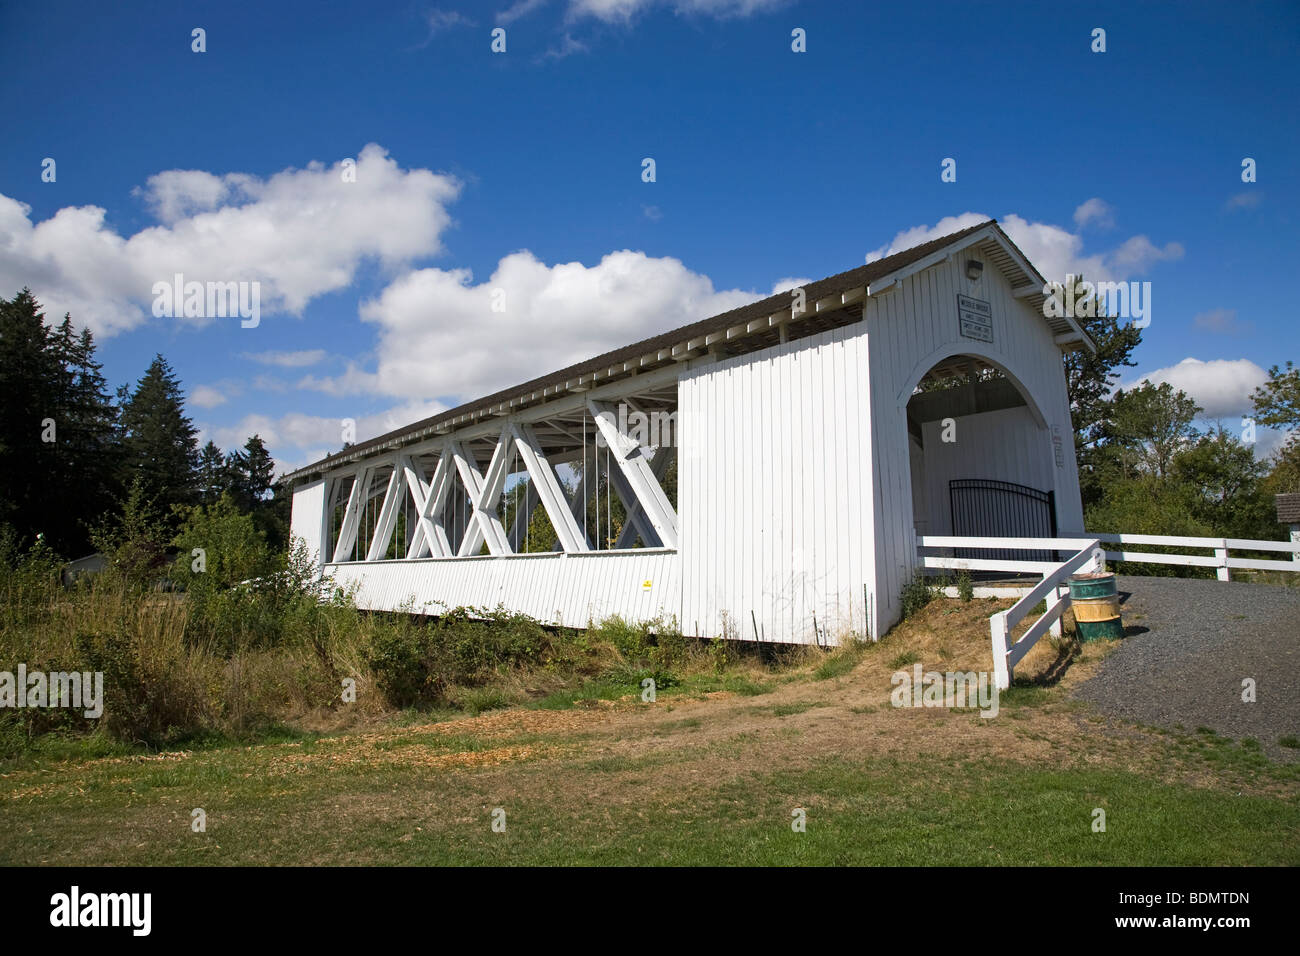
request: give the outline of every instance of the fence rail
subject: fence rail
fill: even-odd
[[[1300,573],[1300,541],[1271,541],[1244,539],[1127,534],[1096,534],[1098,540],[1109,545],[1121,545],[1120,549],[1106,551],[1106,560],[1129,562],[1215,568],[1218,580],[1231,580],[1231,569],[1268,570],[1286,571]],[[1125,545],[1152,546],[1212,550],[1214,555],[1188,554],[1167,554],[1145,551],[1126,550]],[[1291,560],[1281,560],[1231,557],[1232,550],[1244,551],[1289,552],[1293,556]]]
[[[1009,688],[1015,666],[1045,633],[1060,634],[1060,618],[1070,604],[1067,580],[1073,574],[1088,570],[1104,570],[1106,560],[1216,568],[1219,580],[1230,580],[1230,569],[1277,570],[1300,573],[1300,539],[1285,541],[1154,535],[1098,534],[1080,538],[1013,538],[942,536],[916,536],[920,566],[927,569],[958,570],[988,570],[1041,576],[1039,583],[1021,594],[1015,605],[990,617],[990,627],[995,679],[998,690]],[[967,549],[998,551],[1009,549],[1069,551],[1072,555],[1061,563],[990,558],[971,558],[920,553],[929,549]],[[1177,554],[1104,549],[1102,544],[1172,547],[1214,550],[1214,555]],[[1230,550],[1291,553],[1292,561],[1231,557]],[[1046,602],[1046,609],[1014,643],[1009,637],[1019,623],[1041,602]]]
[[[990,616],[990,635],[996,685],[1000,691],[1009,688],[1016,664],[1045,633],[1060,634],[1060,618],[1070,603],[1066,581],[1071,575],[1084,569],[1100,568],[1105,562],[1098,538],[966,538],[954,536],[917,536],[919,549],[949,548],[1003,550],[1007,548],[1046,551],[1069,551],[1071,556],[1062,562],[1046,562],[921,555],[920,562],[926,568],[1007,571],[1021,574],[1028,572],[1042,576],[1040,582],[1022,595],[1012,607]],[[1032,612],[1039,602],[1045,602],[1045,610],[1015,642],[1009,637],[1017,625]]]

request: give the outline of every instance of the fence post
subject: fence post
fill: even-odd
[[[1007,661],[1007,638],[1006,615],[1004,611],[990,617],[990,625],[995,684],[999,691],[1008,689],[1010,685],[1011,674]]]
[[[1216,548],[1215,555],[1218,562],[1217,573],[1218,580],[1223,581],[1230,581],[1230,570],[1228,566],[1228,551],[1226,545],[1226,539],[1220,541],[1220,547]]]

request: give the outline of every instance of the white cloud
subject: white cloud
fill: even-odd
[[[1159,248],[1143,235],[1132,237],[1110,251],[1083,255],[1083,237],[1062,227],[1047,223],[1031,222],[1015,214],[1009,214],[999,220],[1003,230],[1049,281],[1062,281],[1067,274],[1082,275],[1091,281],[1118,281],[1141,275],[1155,263],[1181,258],[1184,253],[1183,246],[1173,241]],[[898,251],[956,232],[992,218],[983,213],[967,212],[960,215],[945,217],[933,226],[921,225],[899,232],[890,243],[868,253],[865,260],[869,263]]]
[[[1206,361],[1188,357],[1174,365],[1145,374],[1125,388],[1145,380],[1156,384],[1167,383],[1191,396],[1203,409],[1201,417],[1212,420],[1242,417],[1250,413],[1252,408],[1250,397],[1254,390],[1268,379],[1267,371],[1248,359],[1227,360],[1221,359]]]
[[[439,32],[459,26],[473,26],[475,22],[457,11],[435,9],[428,12],[425,17],[430,37]]]
[[[202,408],[212,408],[224,404],[227,400],[227,396],[214,387],[206,385],[199,385],[194,388],[190,395],[190,403]]]
[[[786,0],[571,0],[568,13],[571,19],[590,17],[609,23],[626,23],[639,13],[657,6],[670,7],[675,13],[702,15],[722,19],[741,18],[778,9],[786,5]]]
[[[150,176],[145,188],[137,187],[131,193],[143,199],[159,221],[169,225],[200,212],[212,211],[225,201],[239,194],[253,180],[247,175],[234,173],[221,177],[202,170],[169,170]]]
[[[1156,263],[1163,261],[1175,261],[1182,258],[1184,251],[1182,245],[1176,242],[1167,243],[1163,248],[1156,246],[1144,234],[1127,239],[1122,245],[1103,256],[1103,268],[1112,274],[1104,278],[1126,278],[1144,272]]]
[[[496,16],[496,22],[507,25],[534,12],[542,6],[546,4],[547,0],[519,0]]]
[[[625,250],[607,254],[594,267],[575,262],[548,266],[526,250],[503,257],[488,280],[475,284],[468,270],[419,269],[402,276],[361,307],[361,318],[378,326],[377,365],[374,372],[352,365],[338,378],[305,377],[299,385],[341,395],[362,392],[418,398],[453,397],[472,399],[528,380],[635,341],[756,300],[760,295],[740,290],[715,291],[710,278],[691,271],[675,258],[651,258],[644,253]],[[493,310],[493,301],[500,301],[504,311]]]
[[[774,283],[770,294],[774,295],[783,292],[787,292],[794,289],[804,287],[815,280],[807,278],[783,278]]]
[[[542,61],[563,59],[573,54],[585,52],[590,48],[585,43],[577,39],[566,31],[558,45],[551,45],[538,59]]]
[[[15,290],[29,285],[52,316],[71,312],[75,323],[89,325],[100,338],[136,327],[149,319],[153,284],[181,272],[187,281],[259,281],[262,313],[299,313],[314,297],[349,286],[362,260],[375,260],[391,271],[441,251],[441,236],[451,223],[447,207],[461,187],[454,178],[422,169],[402,170],[377,144],[369,144],[356,159],[356,182],[343,182],[340,164],[311,163],[305,169],[287,169],[264,180],[238,173],[219,177],[196,170],[168,171],[151,177],[140,194],[162,223],[125,237],[105,222],[105,209],[92,206],[62,208],[44,222],[32,223],[29,206],[0,194],[0,288]]]
[[[1253,323],[1239,321],[1236,310],[1223,308],[1220,308],[1197,314],[1193,319],[1194,326],[1205,331],[1226,334],[1235,334],[1248,331],[1253,327]]]
[[[242,353],[243,358],[262,364],[288,368],[299,368],[317,364],[326,358],[327,352],[323,349],[311,349],[294,351],[277,351],[273,350],[251,353]]]
[[[1113,210],[1104,200],[1095,197],[1088,200],[1076,208],[1074,215],[1075,224],[1081,228],[1093,223],[1102,228],[1109,228],[1114,226]]]
[[[311,464],[342,449],[344,424],[343,418],[291,413],[278,417],[251,413],[232,425],[202,428],[201,443],[210,439],[226,450],[242,447],[250,436],[258,434],[275,453],[277,475]],[[436,402],[408,402],[378,413],[355,418],[355,441],[359,443],[445,410],[445,406]]]
[[[1254,189],[1233,195],[1225,204],[1225,209],[1229,211],[1235,211],[1241,209],[1251,209],[1258,206],[1262,198],[1262,194]]]

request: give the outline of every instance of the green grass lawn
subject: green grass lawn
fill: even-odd
[[[1239,795],[1228,788],[1160,782],[1142,773],[1112,769],[1042,769],[984,759],[945,765],[925,756],[858,761],[832,757],[715,781],[707,769],[751,762],[759,733],[699,746],[679,744],[636,756],[593,756],[592,734],[512,734],[502,739],[417,728],[385,735],[367,744],[361,761],[350,737],[196,751],[186,758],[94,762],[6,776],[0,795],[0,862],[7,864],[517,864],[1218,865],[1300,864],[1300,814],[1292,768],[1270,765],[1248,748],[1206,744],[1193,738],[1171,738],[1170,755],[1222,769],[1271,775],[1286,789],[1278,795]],[[509,762],[482,766],[403,765],[403,754],[468,762],[506,750],[518,755]],[[199,806],[207,812],[207,832],[191,832],[190,811]],[[505,809],[505,832],[492,831],[492,810]],[[806,810],[806,832],[791,828],[795,808]],[[1106,832],[1092,831],[1095,808],[1106,811]],[[802,709],[766,708],[773,719]],[[687,720],[673,722],[678,734],[695,730]]]
[[[616,669],[504,709],[497,689],[487,688],[460,712],[400,710],[372,724],[324,735],[278,725],[239,740],[214,736],[187,743],[184,753],[154,755],[107,738],[46,735],[0,765],[0,864],[127,865],[593,864],[740,865],[1300,865],[1300,762],[1273,762],[1254,740],[1231,741],[1206,728],[1147,729],[1107,718],[1070,696],[1068,684],[1023,681],[1001,697],[999,716],[988,720],[975,709],[901,710],[889,706],[890,672],[955,645],[947,607],[932,609],[933,637],[905,632],[871,648],[845,649],[800,670],[682,674],[662,682],[656,704],[640,702],[640,670]],[[190,828],[195,807],[206,811],[206,832]],[[963,653],[985,655],[983,631]],[[1081,666],[1094,666],[1103,650],[1089,648]],[[504,833],[491,826],[497,808],[505,811]],[[791,829],[796,809],[804,811],[805,831]],[[982,609],[956,608],[982,626]],[[1105,832],[1094,831],[1095,811],[1105,812]]]

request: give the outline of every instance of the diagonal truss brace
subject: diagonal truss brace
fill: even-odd
[[[405,474],[399,463],[395,461],[376,523],[375,530],[365,560],[372,561],[383,559],[393,538],[398,507],[404,496]]]
[[[344,513],[338,538],[333,553],[333,562],[342,562],[351,552],[356,543],[361,513],[367,500],[372,471],[372,467],[362,467],[358,472],[352,486]]]
[[[432,477],[427,483],[423,480],[413,458],[404,455],[400,462],[406,478],[406,484],[416,508],[416,525],[407,556],[417,558],[430,554],[436,557],[452,556],[453,551],[441,519],[452,481],[450,460],[444,449],[440,456]]]
[[[530,478],[530,484],[536,491],[557,535],[557,539],[566,553],[583,552],[590,550],[587,542],[574,517],[552,466],[547,458],[531,425],[511,423],[506,429],[513,439]]]
[[[614,477],[615,489],[624,500],[627,519],[615,544],[616,549],[631,547],[639,534],[646,546],[653,547],[662,544],[637,500],[628,501],[630,490],[620,474]],[[672,457],[667,448],[657,448],[651,464],[651,473],[662,488],[662,481]]]
[[[677,516],[655,476],[649,463],[637,443],[619,430],[615,411],[605,403],[589,399],[588,405],[600,434],[616,461],[622,476],[630,487],[635,502],[626,502],[627,505],[639,504],[663,546],[674,549],[678,547]]]
[[[448,453],[452,458],[473,506],[472,521],[462,540],[458,555],[463,556],[476,555],[485,542],[492,555],[510,554],[510,549],[505,530],[496,510],[507,478],[507,454],[509,431],[503,428],[486,473],[481,473],[472,452],[456,441],[448,444]]]

